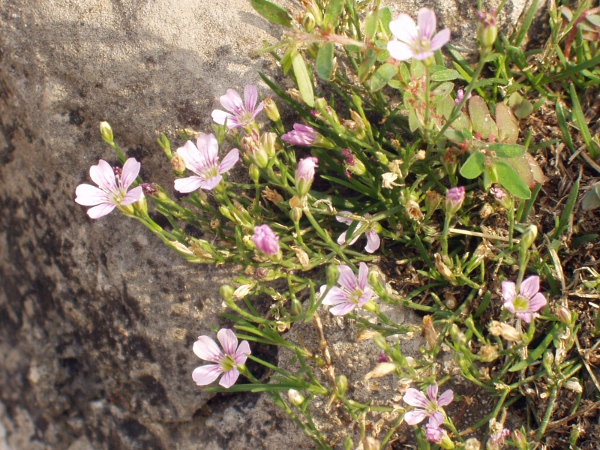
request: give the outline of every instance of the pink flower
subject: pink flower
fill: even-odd
[[[462,186],[449,189],[446,194],[446,202],[445,200],[446,213],[452,216],[458,212],[462,206],[465,196],[465,188]]]
[[[411,411],[407,412],[404,417],[405,422],[410,425],[415,425],[421,422],[429,416],[429,422],[434,428],[438,427],[444,420],[444,412],[442,407],[450,404],[453,399],[453,390],[447,390],[437,398],[438,390],[438,385],[434,384],[427,387],[427,397],[420,391],[413,388],[409,388],[403,398],[404,402],[416,408]]]
[[[133,158],[128,158],[123,166],[122,170],[118,169],[114,170],[106,161],[100,159],[98,164],[90,168],[90,178],[100,187],[96,187],[88,184],[81,184],[76,189],[76,195],[75,202],[81,205],[88,206],[95,206],[87,211],[88,216],[93,219],[99,218],[108,214],[117,206],[126,206],[134,203],[143,197],[143,191],[141,186],[136,187],[127,193],[128,189],[138,176],[140,170],[141,164]]]
[[[502,294],[504,302],[504,308],[515,314],[526,323],[530,323],[532,317],[537,317],[536,312],[545,306],[547,302],[543,294],[539,292],[539,276],[530,276],[521,283],[520,287],[520,291],[517,295],[515,283],[508,281],[502,282]]]
[[[408,60],[412,58],[419,60],[426,60],[433,57],[435,51],[441,49],[450,39],[450,30],[447,28],[434,35],[436,27],[436,17],[434,12],[427,8],[421,8],[418,13],[418,26],[411,17],[406,14],[400,14],[396,20],[390,22],[389,27],[392,33],[398,40],[393,40],[388,43],[387,48],[390,54],[394,59],[402,61]]]
[[[252,238],[258,250],[266,255],[270,256],[274,256],[278,254],[280,250],[279,243],[279,238],[272,230],[268,225],[264,224],[265,225],[258,226],[254,228],[254,234]]]
[[[225,388],[229,388],[235,383],[239,376],[238,366],[243,365],[246,361],[248,355],[252,353],[248,342],[243,340],[238,347],[238,340],[234,333],[229,329],[222,329],[218,332],[217,337],[224,351],[221,351],[213,339],[207,336],[200,336],[194,344],[193,349],[194,353],[201,359],[214,363],[205,365],[198,367],[193,371],[192,376],[193,380],[200,386],[208,385],[217,379],[219,375],[223,374],[219,384]]]
[[[303,196],[307,194],[311,186],[314,179],[315,173],[315,168],[318,167],[318,159],[315,157],[308,157],[300,160],[297,167],[296,174],[296,184],[298,191],[299,195]]]
[[[225,95],[220,97],[220,102],[222,106],[230,112],[215,109],[212,113],[212,117],[215,122],[222,125],[226,123],[229,129],[239,128],[250,124],[263,109],[264,105],[263,102],[257,105],[258,97],[257,87],[254,85],[246,85],[244,89],[244,100],[243,102],[238,92],[232,89],[228,89]]]
[[[359,265],[359,273],[357,278],[351,268],[345,265],[340,265],[338,268],[339,272],[338,283],[340,287],[336,286],[332,287],[323,299],[322,304],[334,306],[329,311],[336,316],[345,315],[352,311],[356,306],[361,307],[376,295],[368,283],[368,266],[362,261]],[[323,285],[320,290],[321,296],[327,289],[327,285]]]
[[[444,430],[441,428],[444,418],[438,416],[432,415],[428,423],[425,428],[426,428],[425,433],[427,441],[432,442],[439,444],[442,440],[445,434]]]
[[[293,130],[281,136],[281,139],[294,145],[309,146],[316,142],[319,136],[317,132],[312,127],[305,125],[297,123],[293,125]]]
[[[222,174],[230,170],[239,159],[239,153],[238,149],[233,149],[225,156],[220,164],[218,162],[218,143],[216,137],[212,134],[200,134],[197,140],[197,146],[188,140],[183,147],[178,148],[177,153],[183,160],[187,168],[197,175],[175,180],[174,188],[181,193],[189,193],[201,188],[207,190],[212,190],[219,184],[222,179]]]
[[[463,89],[459,89],[456,94],[455,104],[458,106],[462,101],[464,97],[464,91]],[[467,101],[468,100],[472,97],[472,94],[470,92],[467,97]]]
[[[369,253],[374,253],[380,246],[380,239],[375,229],[377,224],[373,224],[365,233],[367,239],[367,243],[364,250]],[[336,220],[350,226],[356,219],[349,218],[352,214],[350,211],[340,211],[340,215],[336,216]],[[346,243],[347,230],[338,237],[337,242],[341,246]],[[353,237],[349,244],[350,245],[355,243],[362,233],[353,232]],[[365,214],[365,220],[361,221],[368,224],[371,216],[368,214]],[[355,230],[361,227],[360,223]]]

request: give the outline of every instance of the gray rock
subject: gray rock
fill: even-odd
[[[226,89],[259,81],[257,71],[274,71],[268,59],[250,56],[263,39],[271,40],[281,32],[254,13],[248,2],[240,0],[118,0],[36,1],[2,0],[0,11],[0,340],[0,449],[238,449],[313,448],[313,444],[265,397],[250,394],[206,395],[191,381],[191,371],[201,363],[190,350],[195,338],[227,323],[218,316],[225,309],[216,290],[232,277],[232,270],[190,265],[165,247],[142,226],[115,213],[93,222],[73,200],[76,185],[88,181],[88,168],[100,159],[117,160],[98,135],[98,122],[108,119],[122,148],[142,162],[144,179],[171,187],[170,169],[155,141],[161,130],[173,138],[176,127],[210,130],[210,113]],[[256,354],[268,356],[272,349],[257,347]]]

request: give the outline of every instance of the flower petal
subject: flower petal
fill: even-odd
[[[217,166],[218,156],[218,142],[216,138],[213,134],[203,134],[201,133],[197,140],[197,146],[199,151],[204,158],[206,162],[206,166],[212,167],[213,166]]]
[[[349,298],[348,293],[336,286],[333,286],[328,292],[322,300],[322,304],[327,305],[336,305],[340,303],[344,303],[348,302]],[[326,291],[322,288],[326,288],[328,286],[322,286],[321,290],[321,294]]]
[[[205,180],[201,183],[200,187],[205,190],[211,190],[215,188],[221,181],[222,180],[222,176],[221,175],[217,175],[217,176],[212,177],[207,180]]]
[[[426,392],[427,390],[427,395],[432,402],[436,402],[437,401],[438,389],[438,385],[436,384],[432,384],[427,387]]]
[[[217,334],[217,338],[221,344],[225,353],[230,356],[235,355],[238,344],[238,340],[232,330],[228,329],[221,329]]]
[[[428,424],[432,427],[437,428],[444,422],[444,415],[443,413],[439,411],[435,411],[429,418]]]
[[[121,201],[121,205],[129,205],[134,203],[141,199],[143,196],[143,190],[142,186],[137,186],[137,187],[128,192]]]
[[[387,45],[387,49],[391,57],[399,61],[403,61],[408,60],[412,58],[414,54],[413,49],[409,45],[399,41],[389,41]]]
[[[215,364],[209,364],[198,367],[193,371],[192,376],[197,385],[202,386],[207,385],[215,381],[222,372],[221,368]]]
[[[368,272],[369,272],[367,264],[363,262],[360,262],[359,264],[358,283],[358,287],[362,290],[364,291],[368,286],[369,285],[368,280]]]
[[[221,110],[213,110],[211,115],[214,122],[223,126],[226,122],[228,128],[234,128],[237,124],[239,127],[239,123],[234,115]]]
[[[99,160],[98,165],[94,165],[90,167],[90,176],[93,181],[102,189],[108,192],[117,192],[118,188],[117,186],[114,172],[112,168],[107,162],[103,160]]]
[[[505,310],[506,309],[510,312],[514,314],[516,311],[514,305],[512,301],[506,301],[503,306],[504,306]]]
[[[127,190],[137,177],[140,171],[141,165],[135,158],[130,158],[125,161],[122,169],[121,178],[121,185],[123,189]]]
[[[183,147],[179,147],[176,152],[184,161],[187,168],[191,170],[197,174],[199,174],[203,171],[207,164],[205,157],[201,154],[196,146],[192,142],[188,140]]]
[[[233,368],[226,372],[225,372],[219,383],[222,387],[227,388],[231,387],[237,380],[239,376],[239,371],[235,368]]]
[[[353,214],[352,213],[348,211],[341,211],[338,213],[342,215],[336,215],[336,220],[347,225],[351,225],[353,221],[351,218],[345,216],[349,215]]]
[[[418,390],[413,388],[409,388],[406,393],[403,397],[403,401],[408,404],[415,407],[426,408],[428,404],[428,400],[422,392]]]
[[[238,115],[243,112],[244,105],[240,96],[237,91],[231,89],[226,90],[226,94],[220,97],[220,102],[223,107],[229,111],[235,114],[233,115]]]
[[[95,219],[102,217],[108,214],[117,206],[111,203],[106,203],[94,207],[89,209],[87,213],[90,218]]]
[[[214,340],[209,337],[205,335],[201,335],[203,336],[199,336],[198,340],[194,343],[193,348],[194,353],[200,358],[207,361],[213,362],[218,364],[222,360],[224,356],[220,349]]]
[[[223,159],[220,163],[218,173],[221,174],[227,172],[236,164],[239,159],[239,149],[235,148],[228,152],[228,153]]]
[[[446,406],[450,404],[453,400],[453,391],[451,390],[446,390],[445,392],[441,394],[437,402],[438,406]]]
[[[358,289],[358,285],[356,277],[354,273],[350,267],[345,265],[339,265],[338,268],[339,273],[338,282],[342,287],[351,292]]]
[[[538,292],[538,293],[533,296],[534,297],[530,299],[529,304],[529,311],[532,312],[537,312],[547,304],[547,301],[543,294]]]
[[[205,180],[197,176],[192,176],[186,178],[176,179],[174,183],[174,187],[178,192],[183,193],[189,193],[195,191],[201,187]]]
[[[420,409],[416,409],[406,413],[404,417],[404,421],[409,425],[415,425],[420,423],[428,416],[426,412],[424,410]]]
[[[502,283],[502,296],[505,302],[512,302],[516,297],[516,287],[515,283],[509,281],[505,281],[503,282]]]
[[[245,340],[240,343],[235,353],[234,360],[237,365],[240,365],[245,363],[248,357],[251,353],[250,345],[249,345],[248,341]]]
[[[435,13],[431,9],[425,8],[421,8],[418,13],[417,24],[419,31],[420,36],[422,40],[430,41],[433,36],[434,35],[437,23],[436,22],[436,17]]]
[[[346,302],[344,303],[340,303],[330,309],[330,313],[336,316],[340,316],[345,315],[351,312],[356,306],[357,305],[351,302]]]
[[[254,111],[257,103],[258,97],[257,85],[246,85],[244,89],[244,103],[246,111],[250,112]]]
[[[525,298],[529,299],[539,292],[540,288],[540,280],[539,276],[531,276],[521,282],[520,289],[520,294],[524,296]]]
[[[345,231],[338,237],[337,241],[338,245],[344,245],[346,242],[346,231]]]
[[[368,253],[374,253],[380,246],[380,239],[378,235],[375,231],[371,230],[365,233],[365,235],[367,239],[367,244],[365,247],[365,251]]]
[[[405,14],[400,14],[396,20],[390,22],[389,25],[390,30],[395,37],[399,40],[407,44],[412,44],[418,40],[419,35],[416,23],[414,21],[409,15]]]
[[[531,321],[532,316],[534,316],[534,314],[529,312],[518,312],[520,313],[516,313],[517,318],[521,319],[522,320],[526,323],[530,323]]]
[[[446,28],[442,30],[435,35],[431,41],[430,46],[430,50],[435,51],[440,49],[450,41],[450,37],[451,35],[450,30]]]
[[[94,206],[103,203],[110,203],[110,199],[107,193],[97,187],[87,184],[82,184],[76,187],[76,195],[75,202],[81,205],[88,206]]]

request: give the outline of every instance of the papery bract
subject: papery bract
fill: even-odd
[[[220,102],[223,107],[230,112],[215,109],[212,113],[212,117],[215,122],[221,125],[226,124],[229,129],[239,128],[247,125],[254,121],[258,114],[263,110],[264,105],[262,101],[257,106],[258,96],[257,86],[253,85],[246,85],[244,91],[244,102],[236,90],[230,89],[227,90],[225,95],[220,97]]]
[[[182,193],[187,193],[192,192],[198,189],[212,190],[219,184],[222,179],[222,174],[230,170],[239,159],[239,152],[237,148],[232,149],[223,159],[219,165],[218,158],[218,143],[216,137],[212,134],[200,134],[197,140],[197,145],[194,145],[191,141],[187,141],[184,146],[178,149],[177,153],[183,160],[187,168],[197,175],[175,180],[174,186],[176,190]]]
[[[199,337],[197,341],[194,343],[193,350],[198,357],[214,364],[209,364],[198,367],[192,372],[192,378],[197,384],[202,386],[210,384],[223,374],[219,384],[225,388],[231,387],[237,380],[239,376],[238,366],[244,364],[251,353],[250,347],[248,342],[244,340],[238,345],[238,340],[232,330],[228,329],[221,329],[217,334],[217,338],[222,346],[223,352],[218,346],[213,339],[204,335]]]
[[[530,276],[521,283],[519,293],[516,292],[516,286],[514,282],[506,281],[502,282],[502,294],[504,302],[504,308],[514,314],[525,322],[529,324],[532,318],[537,316],[537,312],[546,305],[547,301],[543,294],[539,292],[539,276]]]
[[[436,27],[436,17],[434,12],[427,8],[421,8],[418,13],[417,25],[408,14],[400,14],[396,20],[390,22],[389,27],[392,33],[397,40],[392,40],[387,44],[387,48],[392,58],[402,61],[408,60],[412,58],[419,60],[427,60],[433,57],[435,51],[441,49],[450,39],[450,30],[446,28],[434,35]]]
[[[139,186],[127,192],[129,188],[138,176],[140,170],[141,164],[133,158],[128,158],[120,171],[118,171],[119,175],[115,175],[115,171],[105,160],[99,160],[98,165],[91,166],[90,171],[90,178],[100,187],[96,187],[88,184],[81,184],[76,189],[76,195],[75,202],[85,206],[95,206],[86,212],[90,218],[96,219],[108,214],[117,206],[126,206],[134,203],[143,197],[143,188]]]
[[[362,307],[372,298],[376,296],[368,281],[368,267],[363,261],[359,265],[359,273],[357,277],[349,266],[343,265],[338,266],[339,276],[337,281],[340,286],[335,286],[330,289],[323,299],[322,304],[332,306],[330,312],[334,315],[345,315],[352,311],[355,307]],[[322,285],[320,291],[322,297],[327,288],[327,285]]]

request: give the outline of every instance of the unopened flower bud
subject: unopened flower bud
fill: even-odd
[[[561,306],[557,309],[556,314],[557,318],[564,324],[568,325],[571,324],[572,319],[572,315],[570,311],[566,307],[562,306]]]
[[[342,154],[344,157],[347,174],[349,173],[360,176],[364,175],[366,172],[366,167],[359,159],[355,157],[349,149],[342,149]]]
[[[553,368],[552,368],[554,361],[554,355],[552,351],[551,350],[547,350],[544,354],[542,359],[542,363],[548,375],[552,376],[553,374]]]
[[[254,183],[258,183],[260,179],[260,169],[254,164],[250,164],[249,170],[249,174],[250,178]]]
[[[469,438],[464,444],[464,450],[480,450],[481,448],[481,443],[475,438]]]
[[[387,156],[383,153],[378,151],[374,154],[378,162],[379,162],[383,165],[387,165],[389,164],[389,160]]]
[[[380,349],[385,351],[385,350],[389,349],[389,345],[386,340],[384,336],[379,333],[376,333],[373,337],[373,343]]]
[[[372,300],[369,301],[363,305],[363,309],[364,309],[371,312],[375,312],[375,313],[379,311],[379,308],[377,304]]]
[[[522,235],[520,244],[523,251],[529,249],[534,242],[537,236],[537,227],[531,223],[527,228]]]
[[[499,353],[498,348],[496,345],[486,345],[482,346],[478,354],[483,362],[491,362],[495,360],[499,357]]]
[[[477,29],[477,36],[483,52],[487,52],[491,50],[497,38],[498,30],[496,20],[496,10],[492,8],[488,12],[478,11],[477,15],[479,21]]]
[[[462,206],[463,202],[465,198],[465,188],[462,186],[458,187],[455,187],[448,190],[446,196],[445,209],[446,207],[446,214],[450,216],[454,216],[458,212]]]
[[[346,376],[344,375],[339,375],[336,379],[336,386],[338,390],[339,393],[343,395],[346,391],[348,387],[348,381]]]
[[[256,246],[259,251],[268,256],[277,256],[280,252],[279,242],[279,238],[272,230],[268,225],[264,224],[265,225],[258,226],[254,228],[254,234],[252,239]]]
[[[100,123],[100,132],[103,139],[103,140],[109,144],[113,144],[114,142],[113,132],[111,127],[108,122],[104,121]]]
[[[186,165],[184,160],[183,159],[179,154],[175,153],[171,159],[171,163],[173,170],[176,174],[182,174],[184,173],[186,169]]]
[[[303,402],[304,404],[305,398],[299,391],[298,391],[294,389],[290,389],[288,392],[288,397],[291,403],[298,407],[302,405]]]
[[[316,22],[313,15],[309,12],[310,13],[306,13],[304,17],[303,16],[302,24],[304,28],[307,33],[312,33],[315,27],[316,23]]]
[[[571,378],[564,383],[564,387],[574,392],[579,394],[583,392],[583,388],[582,388],[581,384],[577,378]]]
[[[293,207],[291,210],[291,217],[294,222],[299,222],[302,217],[303,213],[302,209],[299,207]]]
[[[296,172],[296,185],[298,192],[299,196],[305,196],[309,191],[315,176],[315,168],[318,167],[318,159],[314,157],[309,157],[301,159],[298,163],[298,166]]]
[[[459,327],[455,324],[453,324],[450,329],[450,334],[454,342],[460,344],[465,345],[467,340],[465,335],[464,333],[460,331]]]
[[[233,298],[234,292],[235,292],[234,288],[228,285],[223,285],[219,288],[219,292],[223,298],[227,301],[231,301]]]
[[[274,122],[280,122],[280,114],[277,106],[275,102],[271,97],[267,97],[263,102],[263,106],[265,113],[270,120]]]
[[[438,193],[434,191],[427,191],[425,194],[425,204],[426,218],[430,218],[433,213],[440,205],[442,200],[442,196]]]
[[[512,439],[518,450],[528,450],[529,448],[527,440],[525,435],[522,431],[518,430],[514,430],[512,433]]]
[[[326,274],[327,285],[332,286],[336,284],[339,277],[339,271],[337,265],[333,264],[331,264],[327,267]]]
[[[489,328],[490,333],[495,336],[500,336],[506,340],[512,342],[518,342],[522,340],[521,334],[513,327],[505,323],[496,321],[492,321],[492,322]]]

